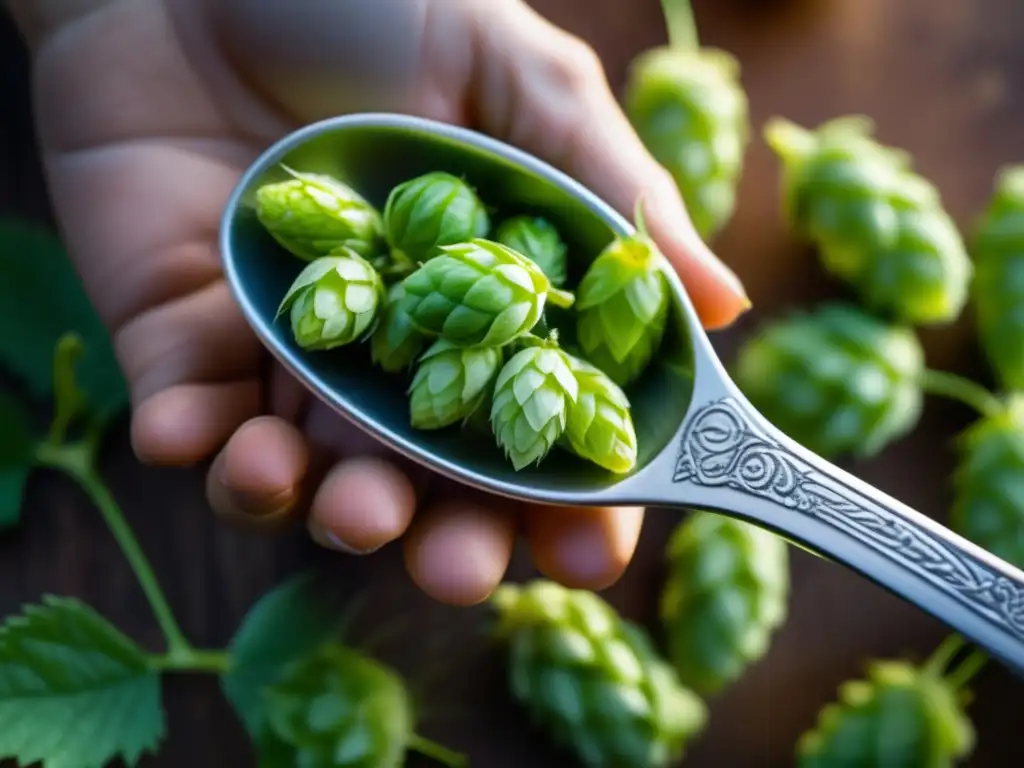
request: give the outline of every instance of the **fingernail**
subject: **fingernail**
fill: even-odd
[[[332,550],[351,555],[366,555],[377,551],[378,547],[362,550],[353,547],[343,541],[332,532],[311,524],[309,530],[312,539],[319,545]]]
[[[743,305],[744,311],[752,306],[745,287],[736,273],[710,250],[707,246],[702,244],[698,251],[699,257],[721,282],[727,285],[732,292],[737,295]]]

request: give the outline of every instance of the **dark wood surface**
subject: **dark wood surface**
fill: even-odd
[[[951,211],[964,226],[978,213],[999,164],[1024,158],[1024,6],[1014,0],[777,0],[695,0],[703,41],[732,50],[740,59],[756,126],[775,113],[809,124],[846,112],[865,112],[876,118],[881,139],[912,150],[919,168],[938,183]],[[324,563],[345,591],[373,583],[379,592],[357,627],[359,634],[393,622],[399,633],[381,652],[415,680],[446,670],[430,690],[428,734],[466,752],[478,768],[565,767],[568,761],[545,747],[507,700],[499,655],[488,649],[478,629],[482,611],[445,608],[418,596],[403,573],[396,545],[361,560],[332,557],[309,545],[300,531],[275,538],[227,529],[213,520],[203,498],[203,472],[146,469],[132,459],[124,423],[115,430],[105,454],[104,471],[154,563],[188,635],[199,645],[223,646],[254,599],[285,575],[312,562]],[[792,764],[793,745],[843,679],[859,674],[866,658],[906,654],[922,659],[947,632],[928,616],[842,568],[793,551],[791,617],[764,660],[713,703],[711,725],[687,755],[689,766],[783,766]],[[150,648],[159,647],[159,636],[141,595],[100,520],[73,485],[42,472],[29,483],[24,526],[0,540],[0,614],[49,592],[81,596]],[[745,280],[757,308],[735,328],[714,337],[725,358],[762,317],[838,292],[821,274],[811,252],[792,243],[778,217],[777,165],[757,139],[749,152],[737,216],[715,247]],[[950,439],[971,415],[958,406],[932,402],[917,432],[874,461],[848,465],[856,474],[942,521],[949,505]],[[167,682],[170,738],[147,766],[244,766],[254,764],[241,729],[210,679],[188,677]],[[15,34],[5,26],[0,40],[0,211],[44,219],[47,215],[29,117],[26,61]],[[560,24],[589,40],[602,55],[613,83],[621,84],[627,63],[638,50],[664,40],[657,0],[537,0],[534,4]],[[1018,737],[1024,685],[993,665],[977,680],[972,711],[980,739],[969,766],[1024,765],[1024,742]],[[605,594],[630,617],[652,621],[661,570],[661,545],[676,520],[670,512],[651,511],[637,558],[622,581]],[[923,333],[931,365],[983,377],[968,317],[957,328]],[[521,555],[510,574],[519,579],[533,572]]]

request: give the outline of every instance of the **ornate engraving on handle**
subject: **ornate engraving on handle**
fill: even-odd
[[[973,556],[954,551],[933,533],[906,520],[842,482],[823,475],[797,455],[761,431],[733,398],[723,398],[700,408],[691,417],[684,430],[673,479],[677,483],[687,482],[705,486],[724,486],[769,500],[798,512],[826,520],[877,551],[910,567],[924,578],[967,603],[1010,632],[1024,639],[1024,589]]]

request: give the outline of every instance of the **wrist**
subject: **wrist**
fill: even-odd
[[[3,0],[21,33],[30,47],[36,49],[47,39],[64,27],[108,4],[112,0]]]

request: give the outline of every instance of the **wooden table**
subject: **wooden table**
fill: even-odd
[[[988,194],[993,173],[1001,163],[1024,159],[1024,48],[1018,44],[1024,7],[1013,0],[778,0],[695,0],[703,42],[732,50],[740,59],[756,125],[778,113],[809,125],[846,112],[866,112],[876,119],[882,140],[911,149],[921,170],[936,182],[960,224],[969,224]],[[371,613],[429,627],[437,645],[421,649],[423,632],[410,632],[382,652],[388,660],[406,659],[401,670],[415,678],[431,658],[451,664],[449,695],[432,697],[441,716],[426,733],[469,753],[474,767],[565,767],[568,763],[533,734],[506,697],[500,656],[489,650],[476,631],[483,611],[441,607],[416,594],[401,570],[399,547],[392,546],[365,560],[334,558],[312,548],[300,532],[279,538],[230,530],[214,522],[203,498],[203,472],[146,469],[133,462],[124,423],[111,436],[104,469],[164,582],[187,633],[198,645],[224,645],[249,605],[284,575],[310,562],[327,563],[347,590],[371,583],[381,591]],[[919,611],[842,568],[793,551],[791,614],[766,659],[714,702],[710,727],[688,753],[690,767],[791,765],[793,744],[842,680],[860,673],[865,658],[909,653],[921,659],[946,635],[946,629]],[[102,523],[77,490],[61,478],[40,473],[30,482],[23,528],[0,541],[0,612],[7,613],[47,592],[81,596],[150,648],[160,645],[149,611]],[[735,328],[714,338],[725,357],[761,318],[839,292],[820,272],[811,252],[792,243],[779,221],[776,162],[758,140],[750,151],[736,218],[715,247],[745,280],[757,309]],[[941,479],[953,469],[949,438],[971,418],[964,408],[932,401],[918,431],[874,461],[849,465],[855,473],[938,519],[944,519],[951,495]],[[170,679],[167,688],[170,736],[160,756],[145,763],[154,766],[241,766],[253,764],[243,734],[210,678]],[[5,27],[1,41],[0,210],[40,218],[47,216],[28,116],[25,63],[13,33]],[[635,52],[665,39],[656,0],[536,0],[535,6],[597,47],[616,86]],[[996,666],[977,679],[973,713],[980,739],[970,765],[1000,767],[1024,763],[1024,741],[1018,737],[1024,686]],[[671,514],[652,510],[635,563],[607,596],[630,617],[651,621],[661,574],[661,544],[675,521]],[[984,377],[967,318],[955,328],[923,334],[931,365]],[[520,552],[511,575],[524,578],[533,572]],[[361,634],[375,623],[369,616],[356,629]]]

